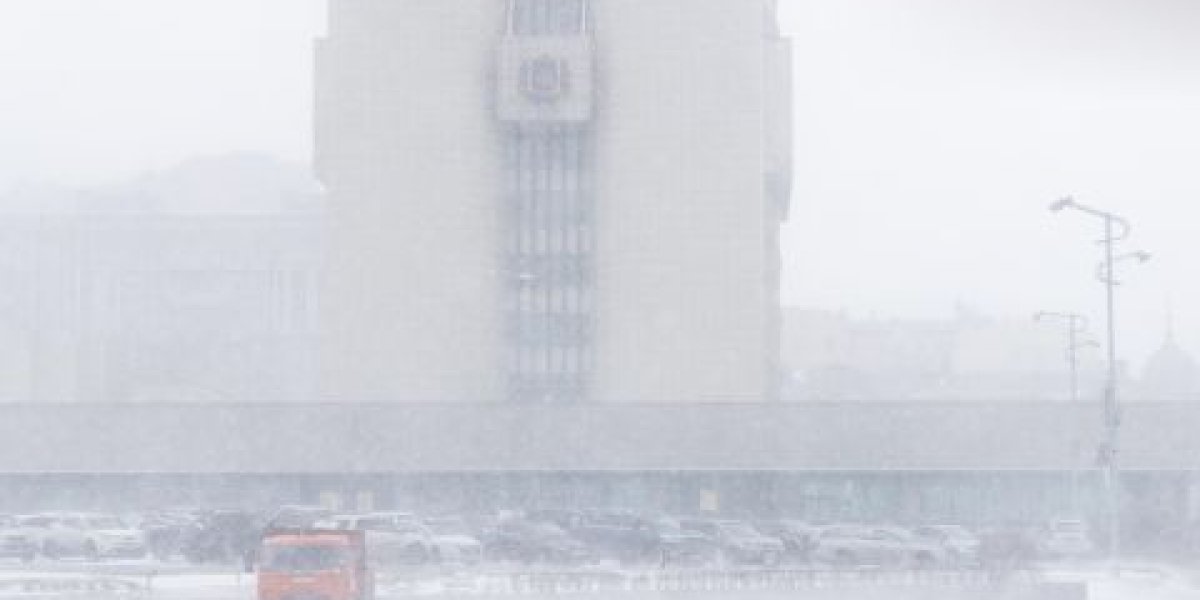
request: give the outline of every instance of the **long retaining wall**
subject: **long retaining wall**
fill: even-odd
[[[1085,403],[671,404],[514,405],[510,404],[324,404],[6,404],[0,424],[0,473],[68,473],[101,474],[144,473],[247,474],[396,473],[551,471],[888,471],[892,470],[1061,471],[1093,468],[1103,429],[1100,407]],[[1200,404],[1130,404],[1125,408],[1121,460],[1129,470],[1200,471]]]

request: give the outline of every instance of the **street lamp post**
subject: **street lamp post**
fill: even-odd
[[[1087,318],[1081,314],[1049,311],[1041,311],[1034,314],[1034,320],[1040,322],[1047,320],[1054,319],[1065,321],[1067,325],[1067,334],[1068,338],[1066,358],[1068,362],[1070,371],[1070,399],[1073,403],[1079,400],[1078,370],[1080,349],[1099,346],[1096,342],[1090,339],[1080,339],[1087,329]]]
[[[1098,270],[1098,278],[1105,286],[1107,326],[1107,371],[1104,400],[1105,434],[1099,457],[1105,467],[1105,478],[1109,507],[1108,555],[1114,569],[1119,571],[1118,563],[1120,550],[1120,474],[1118,454],[1119,448],[1121,417],[1118,396],[1118,374],[1115,317],[1115,287],[1120,284],[1116,279],[1114,270],[1116,262],[1126,259],[1135,259],[1145,263],[1151,256],[1143,251],[1116,256],[1116,245],[1129,237],[1131,227],[1126,220],[1114,214],[1079,203],[1072,196],[1066,196],[1050,206],[1051,211],[1060,212],[1069,208],[1102,219],[1104,226],[1104,237],[1099,243],[1104,247],[1104,259]]]
[[[1093,339],[1080,339],[1087,329],[1087,318],[1081,314],[1061,312],[1041,311],[1034,315],[1034,321],[1059,320],[1067,324],[1067,348],[1066,357],[1070,370],[1069,399],[1072,406],[1079,402],[1078,368],[1079,349],[1099,346]],[[1072,509],[1077,515],[1080,510],[1079,491],[1081,448],[1080,431],[1072,431],[1070,440],[1071,454],[1070,500]]]

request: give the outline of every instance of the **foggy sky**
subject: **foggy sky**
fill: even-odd
[[[1019,315],[1042,309],[1083,311],[1101,318],[1100,288],[1092,279],[1099,225],[1077,214],[1051,215],[1045,206],[1063,193],[1123,213],[1136,224],[1131,245],[1156,253],[1153,264],[1129,270],[1121,293],[1123,354],[1140,362],[1162,339],[1168,303],[1174,307],[1179,338],[1190,350],[1200,350],[1200,285],[1190,264],[1200,249],[1200,3],[1185,0],[782,0],[784,29],[796,43],[796,191],[791,222],[785,228],[785,302],[807,306],[846,309],[863,316],[950,316],[958,303],[992,314]],[[42,182],[87,185],[114,181],[198,155],[251,149],[303,161],[311,152],[311,47],[324,25],[323,0],[0,0],[0,189]]]

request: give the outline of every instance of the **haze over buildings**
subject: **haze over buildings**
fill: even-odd
[[[1177,0],[989,0],[839,1],[781,0],[779,21],[795,46],[796,202],[782,234],[784,297],[788,305],[849,309],[853,314],[919,319],[948,317],[959,301],[994,315],[1069,310],[1101,315],[1100,291],[1093,282],[1095,227],[1042,212],[1046,204],[1068,191],[1133,218],[1137,243],[1157,256],[1121,290],[1122,355],[1133,364],[1142,363],[1160,345],[1163,308],[1169,299],[1176,307],[1178,344],[1200,349],[1200,332],[1191,307],[1200,305],[1200,283],[1184,275],[1199,252],[1187,198],[1200,197],[1191,157],[1200,154],[1200,36],[1200,8]],[[327,31],[325,0],[40,0],[6,3],[0,26],[0,73],[6,81],[0,143],[0,188],[41,182],[88,185],[121,180],[195,156],[247,149],[307,162],[312,152],[312,39]]]
[[[194,160],[120,184],[88,189],[21,189],[0,198],[0,403],[36,404],[295,402],[315,399],[318,328],[317,300],[321,243],[320,193],[303,167],[258,156],[237,155]]]
[[[970,385],[944,397],[895,398],[891,381],[862,403],[815,395],[802,402],[771,402],[776,373],[777,227],[788,206],[789,143],[786,44],[774,30],[774,3],[745,0],[637,0],[553,1],[339,0],[317,54],[317,166],[330,194],[328,251],[317,252],[310,198],[248,194],[253,182],[225,173],[239,193],[194,188],[196,165],[147,181],[154,193],[117,194],[99,216],[83,211],[17,228],[8,269],[9,396],[17,399],[0,425],[0,503],[7,507],[120,505],[325,503],[338,508],[400,507],[430,512],[489,512],[508,507],[633,507],[651,514],[787,515],[810,520],[990,523],[1104,513],[1095,461],[1104,417],[1097,402],[1047,402],[1023,392],[968,404]],[[803,235],[794,259],[830,270],[793,270],[802,297],[933,311],[957,292],[1002,298],[1016,319],[1037,309],[1069,309],[1093,296],[1090,229],[1029,226],[1059,180],[1104,176],[1101,164],[1029,178],[1028,146],[982,127],[1012,97],[943,83],[972,70],[980,49],[923,61],[919,43],[889,45],[931,12],[961,18],[962,10],[917,3],[875,3],[861,45],[845,45],[888,67],[825,52],[809,37],[796,95],[807,109]],[[816,344],[815,356],[955,383],[1039,382],[1054,349],[1007,327],[973,320],[959,333],[936,323],[866,320],[864,342],[854,321],[835,321],[852,344],[802,325],[794,341]],[[1195,462],[1200,406],[1187,394],[1125,405],[1126,514],[1183,522],[1200,516],[1200,487]],[[205,106],[211,94],[155,104],[130,89],[115,104],[144,132],[174,126],[209,143],[252,138],[263,132]],[[959,92],[949,124],[970,123],[968,152],[931,134],[926,117],[946,106],[887,89],[911,85],[909,64],[938,64],[931,90]],[[109,148],[119,138],[43,116],[38,142],[72,138],[109,175],[130,158]],[[268,122],[290,109],[304,115],[278,145],[295,150],[308,135],[307,112],[270,102],[275,78],[251,79],[250,92],[226,100]],[[182,188],[231,211],[259,201],[268,214],[216,218],[157,214],[165,190]],[[1170,342],[1146,370],[1157,381],[1194,381],[1195,363]],[[327,402],[311,402],[316,348],[324,347]],[[803,21],[814,28],[860,4],[829,3]],[[1062,129],[1009,114],[1023,132],[1087,130],[1087,118]],[[295,3],[253,15],[261,23],[288,25]],[[103,113],[111,86],[94,86],[86,108]],[[324,314],[316,310],[316,266],[325,259]],[[167,40],[140,46],[122,37],[117,45],[139,57]],[[1159,341],[1157,301],[1153,319],[1130,320]],[[287,54],[291,68],[312,58],[306,33],[302,52]],[[162,2],[130,14],[162,16]],[[212,2],[228,11],[267,5]],[[964,99],[1000,98],[986,110]],[[307,83],[279,96],[308,97]],[[963,191],[984,181],[980,199]],[[154,80],[154,93],[179,92]]]

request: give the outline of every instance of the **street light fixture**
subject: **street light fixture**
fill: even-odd
[[[1116,280],[1114,269],[1116,262],[1130,259],[1145,263],[1152,257],[1149,253],[1138,251],[1117,256],[1115,251],[1118,243],[1128,238],[1132,228],[1125,219],[1114,214],[1078,202],[1071,196],[1066,196],[1051,205],[1050,210],[1060,212],[1069,208],[1102,219],[1104,226],[1104,237],[1099,242],[1104,248],[1104,260],[1098,269],[1098,279],[1105,285],[1107,325],[1107,372],[1104,403],[1105,425],[1105,438],[1100,453],[1100,458],[1105,468],[1109,507],[1109,533],[1108,556],[1114,571],[1119,573],[1120,533],[1120,474],[1118,457],[1121,417],[1118,396],[1118,375],[1115,318],[1115,289],[1120,283]]]
[[[1051,205],[1050,209],[1055,212],[1060,212],[1066,208],[1071,207],[1076,202],[1072,196],[1065,196]]]

